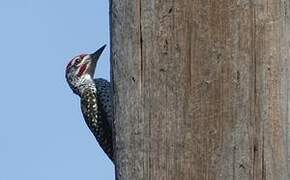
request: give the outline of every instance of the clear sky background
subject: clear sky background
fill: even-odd
[[[1,81],[0,90],[0,180],[78,180],[82,179],[89,180],[114,180],[114,167],[97,144],[93,136],[87,128],[80,111],[79,98],[73,94],[66,83],[64,73],[66,64],[72,57],[81,53],[91,53],[104,44],[109,42],[109,19],[108,15],[109,9],[108,0],[4,0],[0,0],[0,77]],[[108,45],[98,65],[96,76],[109,79],[109,47]]]

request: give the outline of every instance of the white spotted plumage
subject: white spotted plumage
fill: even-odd
[[[109,82],[103,79],[93,79],[94,74],[97,62],[99,57],[104,49],[104,45],[103,47],[96,51],[95,53],[88,55],[83,54],[72,59],[67,66],[66,71],[66,78],[69,85],[75,94],[79,96],[81,100],[81,109],[86,123],[100,145],[104,151],[113,162],[113,144],[112,133],[113,113],[111,95],[111,86]]]

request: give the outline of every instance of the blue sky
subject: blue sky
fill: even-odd
[[[0,0],[0,60],[1,64],[0,77],[1,81],[0,96],[0,180],[61,180],[65,179],[76,180],[84,179],[89,180],[109,180],[114,179],[114,167],[99,147],[86,126],[81,114],[79,106],[79,98],[73,94],[66,83],[64,76],[65,66],[72,57],[81,53],[90,53],[109,41],[109,33],[108,0],[85,0],[79,1],[71,0]],[[109,48],[108,45],[98,65],[96,76],[109,79]]]

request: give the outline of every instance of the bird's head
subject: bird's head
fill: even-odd
[[[105,48],[106,45],[104,45],[95,52],[96,53],[90,54],[82,54],[73,58],[68,64],[66,68],[66,79],[73,92],[77,94],[80,94],[80,88],[87,83],[92,81],[95,71],[97,62],[100,56]]]

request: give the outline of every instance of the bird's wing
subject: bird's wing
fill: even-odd
[[[112,131],[111,127],[106,119],[106,114],[105,114],[102,106],[99,102],[96,92],[93,91],[89,89],[85,89],[82,95],[81,102],[81,107],[82,113],[86,122],[86,123],[98,142],[101,147],[110,159],[114,162],[113,159],[113,148]]]
[[[97,89],[97,93],[98,107],[101,107],[100,110],[101,113],[106,116],[105,119],[107,119],[109,125],[112,130],[113,122],[113,114],[112,95],[111,83],[106,80],[101,78],[96,78],[98,79],[94,79],[95,84]]]

